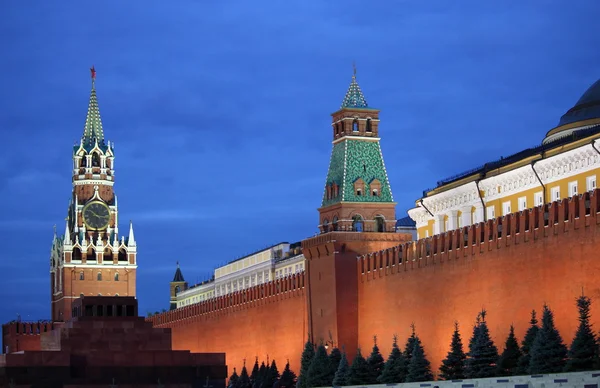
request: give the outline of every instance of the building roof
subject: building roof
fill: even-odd
[[[594,84],[590,86],[573,107],[562,116],[559,122],[559,126],[561,126],[577,122],[596,118],[600,118],[600,80],[597,80]]]
[[[357,82],[356,77],[356,69],[354,72],[350,85],[342,103],[341,108],[368,108],[367,102]]]
[[[177,262],[177,268],[172,282],[185,282],[184,278],[181,271],[179,264],[179,262]]]
[[[416,222],[413,220],[408,216],[397,220],[396,225],[397,229],[399,227],[416,227]]]
[[[484,175],[488,172],[507,166],[519,161],[542,153],[548,150],[563,146],[578,140],[591,136],[600,134],[600,124],[598,124],[572,133],[570,136],[562,137],[550,142],[530,148],[524,150],[507,157],[501,157],[500,159],[490,162],[478,167],[450,177],[437,182],[437,187],[423,191],[423,197],[427,197],[429,192],[438,188],[470,176],[477,175]]]
[[[285,244],[290,244],[287,242],[279,242],[279,243],[272,245],[254,252],[233,260],[227,263],[226,265],[217,268],[221,268],[225,266],[236,262],[264,251],[269,250],[280,245]]]

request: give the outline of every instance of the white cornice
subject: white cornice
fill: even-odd
[[[380,141],[380,137],[371,137],[353,136],[342,136],[331,143],[336,144],[345,140],[354,140],[367,141],[376,142]]]
[[[98,179],[100,180],[90,179],[74,179],[73,182],[73,186],[90,185],[99,185],[114,186],[114,181],[110,180],[106,180]]]
[[[129,264],[125,265],[121,265],[117,264],[117,265],[112,264],[112,262],[108,262],[108,264],[91,264],[85,263],[87,264],[77,263],[72,262],[70,263],[65,263],[61,266],[65,268],[88,269],[113,269],[117,270],[122,269],[135,269],[139,266]]]

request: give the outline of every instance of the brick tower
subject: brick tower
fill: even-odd
[[[333,341],[336,346],[345,346],[352,358],[358,345],[358,293],[357,256],[396,245],[403,241],[410,241],[410,235],[395,233],[395,208],[379,142],[379,111],[369,107],[356,79],[355,71],[340,110],[332,114],[333,146],[322,203],[319,209],[320,219],[319,227],[321,234],[302,242],[304,255],[307,259],[307,296],[310,337],[316,343]]]
[[[177,266],[173,281],[170,282],[170,310],[177,309],[177,294],[183,291],[187,290],[188,286],[187,282],[184,279],[182,272],[180,268],[179,262],[177,262]]]
[[[136,245],[132,224],[129,225],[128,238],[119,235],[117,198],[114,192],[114,145],[109,141],[105,142],[96,94],[95,84],[96,72],[91,68],[92,87],[83,135],[80,142],[73,147],[72,196],[68,209],[64,235],[59,237],[55,232],[52,246],[50,265],[51,287],[51,313],[53,321],[64,321],[71,317],[71,305],[73,300],[82,296],[136,296]]]

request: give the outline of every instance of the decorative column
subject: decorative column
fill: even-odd
[[[458,229],[458,210],[450,210],[448,216],[448,230],[453,230]]]
[[[484,212],[485,210],[482,204],[479,204],[475,205],[475,211],[473,214],[473,223],[479,223],[484,222]]]
[[[462,227],[466,227],[471,225],[472,223],[472,219],[471,214],[472,210],[472,206],[466,206],[462,208],[461,209],[461,221]]]
[[[434,216],[435,221],[434,224],[434,235],[442,234],[445,230],[444,224],[445,220],[445,215],[443,214],[438,214]]]

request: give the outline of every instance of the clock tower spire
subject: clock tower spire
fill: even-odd
[[[92,66],[91,73],[92,85],[83,134],[78,144],[73,147],[72,154],[73,161],[72,172],[72,197],[69,204],[64,237],[54,239],[50,264],[52,303],[52,320],[61,321],[71,318],[71,301],[84,295],[123,296],[136,296],[136,282],[137,254],[132,225],[130,227],[129,239],[118,236],[118,210],[114,186],[114,144],[105,140],[96,93],[96,70]]]

